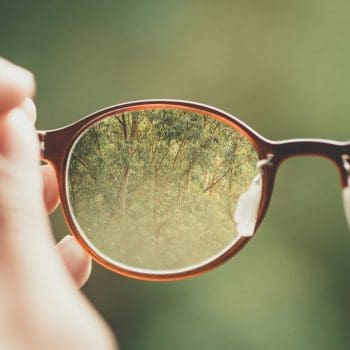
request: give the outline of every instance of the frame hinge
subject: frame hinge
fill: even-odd
[[[39,137],[40,154],[41,158],[45,157],[44,156],[45,148],[45,140],[46,132],[44,131],[37,131],[38,139]]]
[[[349,159],[350,161],[350,156],[346,154],[343,154],[342,157],[343,166],[347,173],[350,174],[350,164]]]
[[[274,156],[274,154],[270,153],[268,153],[264,159],[260,159],[257,163],[257,168],[262,168],[266,166],[272,166],[273,164],[272,160]]]

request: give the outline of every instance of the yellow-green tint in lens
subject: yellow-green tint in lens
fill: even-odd
[[[238,199],[247,190],[258,173],[256,166],[258,159],[257,151],[246,137],[233,127],[200,111],[190,111],[179,108],[167,108],[161,107],[113,114],[95,123],[79,136],[72,149],[68,163],[68,198],[74,220],[82,234],[98,252],[116,264],[131,269],[140,269],[152,272],[176,271],[203,264],[229,248],[239,238],[234,217]]]

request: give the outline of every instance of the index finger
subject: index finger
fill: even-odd
[[[35,89],[35,84],[33,75],[28,71],[20,67],[15,65],[8,61],[0,57],[0,115],[2,115],[23,102],[26,97],[30,97],[34,95]]]

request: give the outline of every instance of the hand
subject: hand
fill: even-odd
[[[0,349],[70,350],[90,349],[109,350],[116,348],[115,341],[109,328],[77,288],[83,285],[90,273],[91,263],[90,259],[71,236],[67,236],[55,247],[47,215],[58,205],[58,190],[54,170],[48,165],[40,167],[38,139],[33,125],[36,115],[35,105],[30,98],[34,93],[34,80],[32,74],[0,58],[0,311]]]

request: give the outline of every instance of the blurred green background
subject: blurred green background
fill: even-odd
[[[37,80],[38,127],[43,129],[60,127],[107,105],[143,98],[174,98],[187,99],[217,106],[239,117],[268,138],[278,139],[296,137],[317,137],[349,140],[350,101],[349,97],[350,79],[350,2],[345,0],[324,1],[308,0],[282,1],[273,0],[209,1],[123,1],[111,0],[89,1],[38,1],[0,0],[0,54],[34,72]],[[338,175],[332,164],[322,159],[295,158],[284,164],[279,172],[272,201],[264,223],[251,243],[236,257],[218,269],[195,279],[172,283],[155,283],[132,280],[119,276],[94,265],[92,278],[84,288],[85,293],[107,320],[117,335],[122,349],[202,349],[350,349],[350,234],[344,219]],[[68,233],[59,210],[51,217],[57,239]]]

